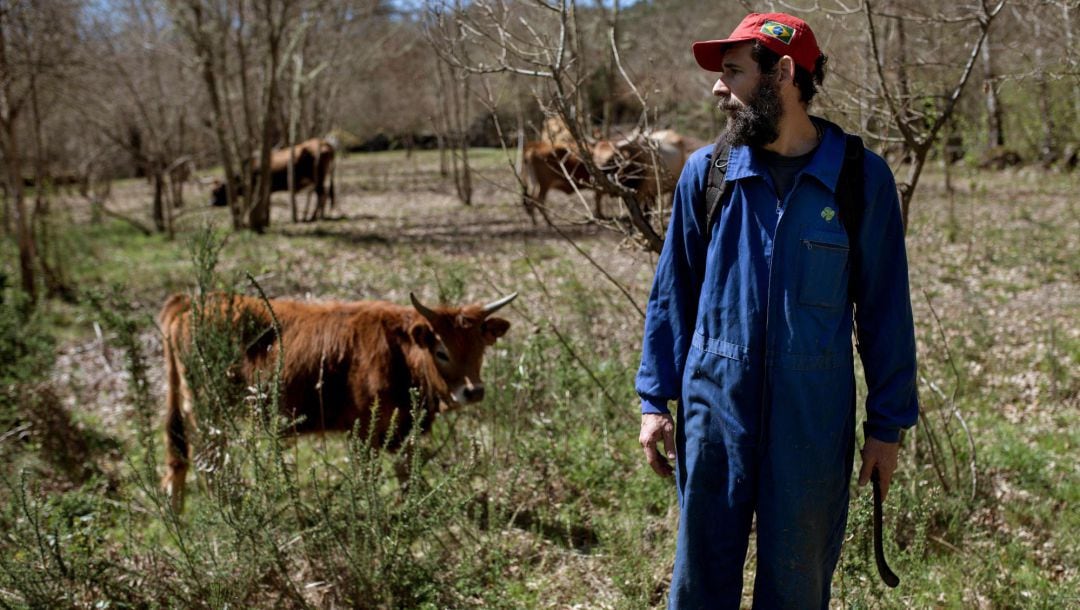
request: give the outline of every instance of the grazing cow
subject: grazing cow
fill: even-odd
[[[307,219],[312,220],[323,217],[327,198],[332,209],[335,205],[333,181],[334,148],[327,140],[313,138],[293,146],[293,167],[294,189],[298,192],[309,187],[314,187],[313,191],[317,196],[316,207]],[[289,148],[272,151],[270,159],[271,192],[288,191]],[[227,206],[227,195],[225,182],[217,182],[212,191],[211,206]],[[244,188],[241,180],[234,180],[234,193],[242,196]],[[251,168],[257,180],[259,174],[258,159],[252,159]],[[305,204],[305,212],[309,205]]]
[[[541,128],[540,135],[540,140],[548,143],[554,146],[559,146],[573,149],[577,149],[577,143],[565,121],[560,117],[556,116],[546,118]]]
[[[553,145],[544,141],[532,141],[524,144],[522,155],[521,180],[523,189],[522,203],[532,222],[536,225],[535,208],[545,204],[548,191],[553,189],[569,194],[575,192],[575,187],[580,190],[594,189],[594,183],[576,147],[570,147],[563,145]],[[595,213],[599,216],[601,194],[598,190],[594,196]]]
[[[226,320],[236,329],[246,350],[236,367],[237,381],[249,385],[257,372],[267,376],[276,369],[279,350],[284,346],[280,402],[282,414],[294,422],[292,433],[357,430],[365,439],[373,422],[375,445],[398,450],[414,424],[426,433],[438,412],[481,401],[485,392],[480,372],[484,350],[507,332],[510,322],[491,315],[516,297],[515,293],[489,304],[472,304],[461,307],[426,307],[410,293],[412,308],[379,301],[312,303],[283,300],[269,300],[281,330],[279,338],[264,302],[254,297],[209,295],[200,318]],[[184,367],[192,336],[192,301],[187,295],[174,295],[167,300],[158,318],[164,335],[167,385],[165,433],[167,472],[161,483],[176,510],[182,510],[186,475],[191,455],[188,428],[195,425],[192,398]],[[417,390],[423,414],[420,422],[412,421],[410,391]]]
[[[672,130],[662,130],[643,134],[635,134],[618,141],[595,147],[594,162],[623,186],[636,190],[640,199],[645,202],[654,199],[657,195],[672,192],[687,160],[692,153],[703,144],[695,139],[681,135]]]

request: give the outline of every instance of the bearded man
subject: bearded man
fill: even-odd
[[[885,162],[833,124],[808,114],[808,107],[824,77],[825,59],[808,24],[788,14],[749,14],[728,38],[694,43],[693,52],[701,68],[721,73],[712,90],[729,121],[720,146],[698,150],[688,161],[676,189],[671,219],[648,304],[641,364],[635,386],[643,404],[640,439],[648,464],[663,477],[675,473],[681,513],[669,608],[739,608],[751,522],[757,520],[754,608],[826,608],[845,528],[855,441],[855,387],[852,342],[853,321],[868,388],[860,486],[876,471],[885,493],[897,464],[900,431],[917,422],[915,345],[901,214],[893,176]],[[858,143],[853,182],[861,216],[857,226],[841,216],[842,171],[849,139]],[[715,215],[700,212],[705,199],[716,151],[728,151],[721,204]],[[669,411],[669,402],[677,403],[677,427]]]

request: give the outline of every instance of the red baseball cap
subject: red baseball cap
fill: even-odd
[[[727,39],[694,42],[692,46],[693,53],[699,65],[706,70],[716,72],[723,72],[723,57],[727,48],[734,43],[756,40],[761,42],[765,47],[782,56],[786,55],[791,57],[797,65],[812,73],[818,58],[822,55],[814,35],[807,23],[796,17],[782,13],[751,13],[745,17]]]

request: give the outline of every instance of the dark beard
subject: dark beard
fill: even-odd
[[[751,101],[744,106],[733,106],[730,101],[721,105],[721,109],[730,110],[734,108],[734,112],[729,114],[726,130],[722,136],[728,145],[733,146],[748,145],[752,147],[763,147],[775,141],[779,136],[778,129],[783,110],[776,81],[764,75]]]

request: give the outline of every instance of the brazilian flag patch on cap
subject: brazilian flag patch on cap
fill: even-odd
[[[766,21],[761,28],[760,32],[785,44],[790,44],[791,40],[795,33],[794,28],[775,21]]]

